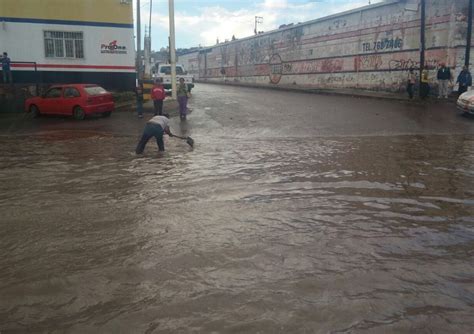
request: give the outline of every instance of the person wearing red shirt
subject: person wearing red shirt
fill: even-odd
[[[162,79],[161,78],[157,78],[151,91],[151,96],[153,101],[154,107],[154,115],[162,115],[163,113],[163,102],[165,98],[165,91],[162,83]]]

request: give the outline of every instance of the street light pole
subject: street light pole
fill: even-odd
[[[258,24],[263,22],[263,17],[257,16],[255,16],[255,25],[254,32],[256,36],[258,33]]]
[[[175,34],[174,11],[174,0],[169,0],[169,17],[170,39],[169,45],[170,49],[170,57],[171,73],[172,95],[172,99],[177,99],[177,95],[176,72],[176,64],[175,41]]]

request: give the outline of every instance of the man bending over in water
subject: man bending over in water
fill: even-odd
[[[169,116],[166,112],[162,115],[156,116],[152,118],[147,122],[143,132],[143,134],[136,148],[136,154],[142,154],[148,141],[153,137],[157,138],[156,139],[159,150],[161,152],[165,151],[163,137],[164,133],[168,134],[171,138],[173,136],[169,128]]]

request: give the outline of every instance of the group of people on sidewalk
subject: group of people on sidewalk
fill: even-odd
[[[148,141],[153,137],[156,139],[159,151],[162,152],[165,150],[163,138],[163,134],[167,134],[171,137],[173,137],[169,127],[169,114],[164,112],[163,111],[163,105],[166,95],[162,80],[161,78],[157,78],[151,90],[151,99],[153,100],[154,110],[154,117],[147,121],[141,138],[136,148],[136,154],[142,154]],[[177,98],[179,106],[180,120],[186,120],[187,114],[189,110],[187,106],[188,98],[190,93],[186,84],[183,78],[180,78],[177,88]],[[137,112],[139,118],[143,118],[143,89],[140,85],[136,90],[137,100]]]
[[[447,99],[450,93],[450,90],[453,86],[453,76],[450,68],[444,63],[440,63],[440,67],[437,72],[438,90],[438,99]],[[467,91],[472,84],[472,76],[467,66],[464,66],[457,78],[456,83],[458,86],[458,96]],[[421,74],[420,83],[420,97],[425,100],[428,96],[430,91],[429,77],[429,73],[427,69],[423,69]],[[412,66],[408,71],[407,86],[407,91],[410,99],[413,99],[415,87],[417,81],[417,77],[414,71],[415,70]]]

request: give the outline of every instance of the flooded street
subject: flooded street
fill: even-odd
[[[171,127],[176,134],[191,135],[196,143],[194,151],[177,138],[165,138],[167,152],[159,157],[154,140],[150,141],[142,157],[133,153],[144,123],[128,112],[115,113],[110,119],[78,121],[54,118],[31,119],[22,115],[4,117],[0,134],[0,333],[454,333],[472,333],[474,324],[474,120],[464,119],[444,105],[410,105],[406,103],[198,84],[190,104],[194,111],[185,124],[173,117]]]

